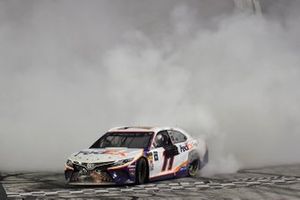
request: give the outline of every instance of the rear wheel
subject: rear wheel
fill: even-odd
[[[146,162],[145,158],[142,158],[138,160],[136,166],[136,179],[135,183],[138,184],[142,184],[147,182],[148,180],[148,169],[147,160]]]
[[[201,160],[197,159],[195,160],[190,163],[189,162],[188,169],[188,176],[195,177],[198,173],[199,171],[200,161]]]

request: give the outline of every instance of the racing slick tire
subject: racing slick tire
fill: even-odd
[[[147,162],[145,158],[141,158],[137,161],[136,168],[136,173],[135,184],[140,185],[138,184],[143,184],[147,182],[148,182],[149,172]]]
[[[193,177],[197,176],[198,173],[200,168],[199,165],[200,167],[200,159],[196,159],[194,160],[188,164],[188,170],[187,168],[188,175],[189,177]]]

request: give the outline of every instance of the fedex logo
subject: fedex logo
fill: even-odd
[[[189,148],[187,144],[183,145],[178,146],[180,147],[180,152],[184,152],[189,150]]]

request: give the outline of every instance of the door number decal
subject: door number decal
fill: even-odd
[[[173,165],[174,160],[174,156],[168,157],[165,155],[166,150],[165,152],[164,150],[163,157],[164,157],[163,161],[162,170],[160,171],[164,172],[162,171],[166,171],[166,169],[171,170]]]

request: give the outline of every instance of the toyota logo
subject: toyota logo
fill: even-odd
[[[93,169],[95,165],[92,163],[87,163],[87,169],[92,170]]]

